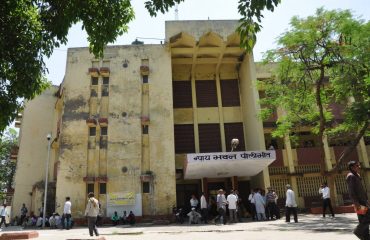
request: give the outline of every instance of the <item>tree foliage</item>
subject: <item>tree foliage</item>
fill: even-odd
[[[277,120],[277,128],[274,132],[273,136],[282,136],[296,131],[300,129],[310,127],[312,132],[322,139],[324,135],[328,136],[330,141],[337,139],[349,139],[350,145],[342,154],[338,161],[336,166],[343,162],[365,134],[369,134],[370,100],[370,22],[356,19],[349,11],[327,11],[321,8],[316,11],[316,15],[304,19],[293,17],[290,24],[292,28],[280,36],[278,42],[279,48],[268,51],[265,57],[265,62],[278,62],[276,78],[261,83],[266,91],[266,98],[261,101],[267,107],[261,112],[265,117],[271,114],[272,109],[280,107],[286,113]],[[343,109],[343,117],[335,116],[333,112],[339,104]]]
[[[1,2],[0,13],[0,107],[0,134],[4,129],[16,117],[18,112],[22,109],[24,100],[30,100],[43,91],[50,84],[44,76],[47,70],[44,61],[44,57],[50,57],[54,49],[67,42],[68,31],[72,25],[78,22],[82,22],[82,27],[86,30],[90,44],[90,51],[97,57],[102,57],[104,47],[128,30],[128,24],[134,17],[134,11],[129,0],[106,0],[102,1],[94,0],[5,0]],[[239,0],[239,12],[242,16],[239,32],[242,34],[241,45],[251,52],[256,40],[255,36],[261,27],[262,10],[266,8],[272,12],[281,0]],[[165,13],[170,7],[185,0],[151,0],[144,3],[151,16],[156,16],[157,12]]]
[[[0,200],[3,200],[8,189],[11,189],[14,179],[14,175],[16,166],[15,162],[11,160],[11,152],[13,148],[17,146],[18,139],[17,134],[17,132],[13,129],[8,129],[2,137],[1,136],[0,143]]]

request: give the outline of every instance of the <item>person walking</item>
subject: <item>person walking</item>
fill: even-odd
[[[4,202],[3,207],[0,212],[1,221],[0,222],[0,229],[2,226],[2,224],[6,225],[4,226],[7,227],[6,220],[6,216],[8,216],[7,207],[7,206]]]
[[[321,194],[323,199],[323,216],[325,219],[326,209],[328,206],[330,211],[331,213],[333,219],[335,217],[333,209],[331,204],[330,195],[330,188],[328,187],[326,182],[324,182],[321,186],[319,190],[319,194]]]
[[[94,198],[94,193],[92,192],[91,191],[88,195],[88,201],[85,212],[85,216],[87,217],[89,233],[91,237],[92,236],[94,235],[94,232],[96,236],[99,236],[98,230],[96,226],[96,220],[99,213],[99,204],[98,200]]]
[[[64,206],[63,214],[64,216],[63,221],[62,223],[64,228],[64,224],[65,224],[65,228],[68,230],[70,229],[71,225],[71,204],[70,197],[66,197],[66,200]],[[65,223],[64,222],[65,220],[67,222]]]
[[[286,195],[286,222],[290,222],[290,216],[292,212],[294,216],[294,220],[297,224],[298,221],[297,212],[297,204],[296,204],[294,191],[292,190],[290,185],[288,183],[286,186],[287,190]]]
[[[261,189],[255,189],[254,191],[255,193],[253,197],[255,203],[257,219],[259,221],[266,220],[265,208],[266,204],[264,198],[261,194]]]
[[[207,202],[204,192],[202,192],[202,195],[200,199],[200,204],[202,219],[207,225],[208,222],[208,209]]]
[[[230,224],[231,223],[236,223],[237,221],[237,199],[236,195],[235,195],[233,190],[231,190],[229,195],[227,196],[227,200],[229,211]]]
[[[348,166],[349,172],[346,177],[346,181],[348,186],[349,195],[354,205],[357,215],[359,223],[356,227],[353,232],[359,239],[364,240],[370,240],[369,229],[370,217],[370,213],[369,209],[370,205],[367,195],[367,193],[364,188],[360,174],[360,166],[359,162],[353,161],[349,161]]]
[[[21,214],[20,225],[23,225],[24,219],[25,219],[28,212],[28,210],[26,206],[25,207],[25,203],[23,203],[22,206],[21,210]]]

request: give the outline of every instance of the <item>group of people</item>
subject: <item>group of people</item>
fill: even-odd
[[[274,190],[270,187],[267,187],[268,191],[265,195],[265,191],[261,189],[257,188],[252,190],[248,198],[249,204],[250,202],[250,212],[253,220],[257,220],[259,221],[272,219],[280,219],[280,211],[277,204],[278,196]]]
[[[126,211],[123,211],[123,215],[120,217],[117,212],[118,211],[115,211],[111,218],[111,220],[114,226],[117,226],[121,221],[123,225],[124,224],[128,224],[133,225],[136,223],[136,219],[134,214],[133,211],[130,211],[128,216]]]
[[[191,211],[187,215],[189,218],[189,224],[195,224],[203,222],[208,223],[210,215],[213,211],[213,207],[217,208],[216,209],[215,218],[211,221],[215,222],[218,221],[222,224],[226,224],[226,214],[228,210],[229,216],[229,222],[232,223],[238,222],[240,218],[240,204],[241,200],[238,195],[238,191],[231,190],[228,196],[225,198],[225,193],[223,189],[219,189],[216,199],[210,198],[208,203],[204,193],[202,193],[200,200],[200,206],[198,200],[195,195],[192,195],[190,202]]]

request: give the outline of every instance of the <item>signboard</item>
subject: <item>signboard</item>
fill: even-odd
[[[222,161],[243,160],[257,160],[261,159],[268,160],[275,160],[275,151],[273,150],[267,150],[265,151],[253,151],[231,152],[223,152],[209,153],[187,154],[187,162],[190,163],[209,161],[210,162],[224,160]]]
[[[131,205],[135,205],[135,196],[136,196],[134,192],[120,192],[118,193],[108,193],[107,196],[107,205],[110,206],[116,206]]]

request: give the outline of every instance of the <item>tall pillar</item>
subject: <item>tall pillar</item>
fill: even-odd
[[[231,179],[232,187],[233,190],[237,190],[238,188],[238,177],[237,176],[233,176]]]
[[[284,143],[287,155],[288,165],[289,174],[290,173],[294,173],[295,171],[293,159],[293,155],[292,150],[290,139],[288,135],[285,135],[284,138]]]
[[[325,163],[325,167],[327,171],[330,171],[332,168],[331,157],[329,145],[327,136],[325,133],[323,136],[323,146],[325,158],[324,159]]]
[[[207,199],[208,197],[208,179],[206,178],[202,178],[201,181],[202,189],[202,193],[203,191],[206,197]]]
[[[245,55],[244,59],[240,66],[239,71],[239,79],[240,89],[241,105],[244,127],[244,136],[247,150],[266,150],[264,137],[263,124],[258,115],[260,111],[259,96],[258,90],[256,86],[256,81],[257,79],[255,66],[252,53],[247,55]],[[270,180],[267,166],[262,172],[251,178],[251,187],[256,187],[267,188],[270,184]]]

